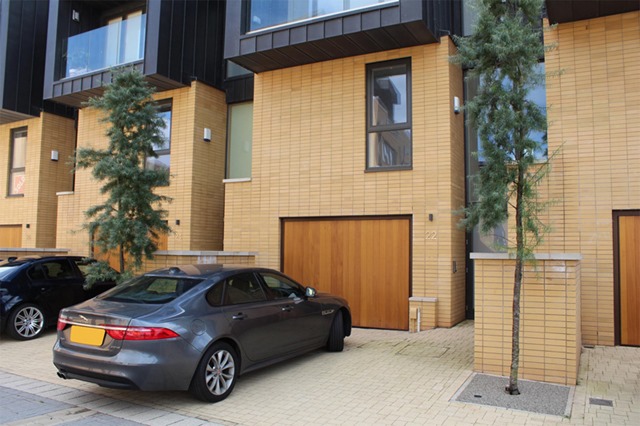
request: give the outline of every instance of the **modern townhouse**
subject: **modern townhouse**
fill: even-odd
[[[453,326],[483,306],[487,292],[474,296],[476,280],[504,283],[508,290],[512,276],[506,264],[478,279],[473,267],[492,255],[470,260],[470,253],[492,251],[491,238],[460,230],[455,211],[475,199],[472,185],[464,178],[480,167],[476,134],[457,109],[477,88],[477,82],[463,80],[464,72],[448,60],[456,50],[450,34],[467,35],[473,30],[474,10],[471,1],[334,1],[228,2],[224,57],[254,72],[254,100],[241,106],[253,114],[252,150],[242,155],[243,142],[230,133],[225,204],[224,249],[257,251],[256,262],[280,269],[307,284],[345,295],[353,305],[355,326],[407,330],[415,318],[421,328]],[[531,339],[563,354],[563,368],[576,372],[580,344],[640,345],[638,228],[640,221],[639,130],[640,32],[639,4],[634,1],[546,1],[545,42],[557,45],[540,63],[548,75],[547,82],[532,92],[532,101],[548,106],[548,153],[560,149],[540,194],[553,202],[545,218],[553,230],[539,251],[549,261],[547,273],[572,271],[572,290],[565,286],[557,299],[549,286],[527,298],[525,308],[540,325],[529,327]],[[476,323],[477,343],[486,344],[492,356],[509,359],[510,353],[501,342],[510,342],[510,297],[501,293],[500,308],[487,304],[484,314],[500,316],[499,323],[483,334]],[[541,366],[531,377],[543,377],[556,366]],[[509,225],[505,223],[501,238],[509,238]],[[548,300],[547,306],[535,307],[535,300]],[[554,322],[562,322],[562,329],[552,329]]]
[[[167,142],[151,167],[170,167],[171,184],[160,191],[175,199],[168,207],[172,232],[161,245],[170,261],[190,260],[207,251],[217,251],[223,261],[225,253],[245,253],[241,260],[279,269],[307,285],[346,296],[352,305],[354,326],[402,330],[452,326],[467,318],[476,317],[476,365],[479,370],[502,372],[489,358],[508,358],[510,265],[504,255],[491,253],[493,238],[460,229],[455,211],[474,200],[474,190],[467,177],[481,166],[476,135],[459,108],[477,89],[478,82],[465,79],[465,71],[448,60],[457,50],[451,35],[470,35],[474,28],[473,0],[378,0],[80,1],[50,0],[43,99],[77,109],[75,121],[46,113],[27,121],[11,112],[11,123],[0,125],[6,197],[2,199],[0,238],[17,247],[59,247],[76,254],[89,254],[89,236],[79,230],[84,210],[99,199],[98,186],[86,171],[79,171],[51,192],[57,192],[56,234],[36,241],[35,231],[43,228],[43,217],[28,217],[34,204],[17,204],[53,181],[46,170],[63,166],[74,147],[105,145],[104,125],[84,101],[100,93],[113,65],[137,66],[158,89],[157,97],[167,124]],[[580,344],[640,345],[640,70],[640,3],[626,0],[546,0],[545,42],[557,45],[540,61],[548,79],[533,91],[531,100],[547,106],[549,154],[560,148],[540,194],[553,202],[544,218],[552,229],[540,251],[541,266],[530,276],[543,277],[541,286],[525,284],[524,311],[534,322],[524,326],[523,336],[561,361],[538,361],[538,352],[526,352],[523,358],[527,377],[563,382],[575,380]],[[39,130],[50,117],[69,127],[53,148],[56,132]],[[26,174],[24,195],[10,193],[21,172]],[[9,229],[20,227],[23,239],[16,244]],[[27,157],[14,160],[27,140]],[[499,236],[508,239],[511,228],[506,223]],[[27,115],[32,113],[9,104],[8,109]],[[2,0],[2,11],[16,1]]]
[[[43,101],[46,32],[48,15],[48,1],[1,0],[0,5],[0,153],[0,187],[3,193],[0,204],[0,247],[50,248],[56,245],[56,217],[57,201],[56,192],[72,190],[73,177],[64,163],[73,151],[74,137],[73,109]]]
[[[163,168],[170,170],[170,185],[158,191],[174,200],[164,207],[169,211],[168,220],[173,232],[160,238],[160,250],[181,251],[222,250],[223,187],[226,125],[226,106],[223,82],[222,44],[225,2],[211,1],[80,1],[52,0],[50,5],[44,97],[78,109],[76,147],[106,147],[105,123],[101,122],[98,112],[84,104],[89,98],[100,94],[114,67],[128,66],[138,68],[156,89],[160,112],[165,121],[165,144],[157,149],[158,159],[147,159],[146,167]],[[83,212],[99,200],[98,184],[90,177],[90,170],[78,170],[75,175],[75,185],[72,191],[59,195],[57,245],[78,253],[86,253],[90,245],[88,233],[79,231],[79,224],[86,221]]]

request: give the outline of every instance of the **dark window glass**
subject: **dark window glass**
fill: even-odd
[[[223,296],[224,282],[220,283],[216,283],[207,294],[206,298],[208,303],[213,306],[218,306],[222,305]]]
[[[40,265],[35,265],[35,266],[28,270],[27,274],[31,280],[37,281],[40,280],[44,280],[45,278],[45,273],[41,267]]]
[[[224,299],[226,305],[248,303],[267,300],[262,288],[252,273],[244,273],[228,278],[225,283],[225,294]]]
[[[69,262],[65,260],[58,261],[50,261],[40,264],[45,274],[45,279],[50,279],[54,280],[72,278],[74,275],[73,270]]]
[[[267,273],[262,273],[261,275],[267,286],[271,298],[277,299],[290,298],[302,298],[305,294],[305,289],[296,283],[284,277],[278,275]]]
[[[411,104],[410,65],[410,59],[399,60],[367,65],[367,169],[400,168],[410,168],[412,164]]]
[[[146,276],[143,275],[130,281],[107,292],[100,296],[106,300],[133,303],[144,303],[159,304],[168,303],[189,290],[201,282],[201,279],[196,279],[176,277],[168,277]]]

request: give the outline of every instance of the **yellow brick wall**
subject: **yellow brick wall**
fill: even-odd
[[[546,34],[548,42],[557,43],[557,48],[546,55],[546,69],[548,73],[562,72],[561,76],[547,78],[547,95],[549,126],[549,152],[561,146],[561,150],[554,162],[545,189],[556,202],[549,211],[547,220],[553,229],[541,251],[556,252],[578,252],[583,255],[582,282],[582,335],[586,344],[614,345],[614,299],[612,210],[640,209],[640,12],[633,12],[601,18],[559,25]]]
[[[157,100],[172,98],[171,152],[170,167],[171,171],[170,186],[158,189],[158,193],[171,197],[173,202],[162,205],[168,212],[168,222],[173,231],[168,237],[168,250],[218,250],[222,248],[222,235],[224,159],[226,131],[226,107],[224,93],[199,82],[193,82],[190,87],[161,92],[154,95]],[[87,232],[81,229],[86,220],[84,213],[90,206],[98,204],[102,199],[99,193],[100,184],[93,179],[88,168],[77,172],[74,193],[60,196],[59,211],[58,246],[72,249],[72,253],[86,255],[89,251],[89,240]],[[109,144],[105,134],[106,124],[99,121],[99,112],[92,108],[85,108],[79,111],[78,138],[78,147],[89,147],[104,148]],[[211,142],[203,142],[204,127],[211,128],[213,137]],[[181,225],[175,224],[178,219]]]
[[[56,248],[56,238],[57,192],[70,190],[72,186],[71,166],[66,161],[74,149],[75,133],[73,120],[42,112],[40,117],[11,123],[0,126],[0,190],[2,194],[0,201],[0,225],[22,225],[22,248]],[[26,178],[24,197],[7,197],[11,144],[11,130],[27,127],[27,155],[25,167]],[[51,161],[51,150],[57,150],[59,154],[59,161]]]
[[[571,385],[576,384],[581,345],[580,328],[580,290],[581,264],[579,260],[538,260],[535,266],[529,265],[525,266],[521,300],[520,351],[519,378]],[[474,259],[475,271],[475,290],[474,359],[476,371],[509,377],[511,362],[513,281],[515,266],[515,260],[489,259]]]
[[[178,265],[201,264],[228,264],[254,266],[254,256],[250,254],[233,255],[231,254],[221,254],[214,252],[203,252],[199,254],[171,254],[157,253],[152,260],[145,262],[140,273],[151,271],[157,269],[170,267]]]
[[[462,99],[462,73],[447,60],[455,47],[444,37],[441,43],[334,60],[262,73],[255,76],[252,169],[252,182],[226,183],[224,250],[249,250],[258,252],[257,265],[280,268],[280,217],[354,216],[412,214],[412,296],[438,298],[437,326],[450,326],[464,319],[464,232],[458,229],[452,212],[464,205],[463,117],[452,112],[453,95]],[[365,173],[366,110],[365,81],[365,64],[411,56],[412,83],[413,170]],[[458,272],[452,273],[452,261],[457,261]],[[435,217],[431,223],[428,219],[430,212]]]

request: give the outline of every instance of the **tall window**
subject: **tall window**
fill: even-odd
[[[13,130],[11,134],[11,142],[10,169],[8,195],[24,195],[25,179],[26,152],[27,140],[27,128]]]
[[[474,177],[478,175],[480,170],[485,165],[485,154],[475,125],[469,121],[465,121],[466,165],[468,203],[476,203],[478,199],[476,184]],[[473,231],[473,252],[487,252],[502,251],[507,245],[508,229],[507,222],[496,227],[492,233],[486,235],[481,233],[478,225]],[[534,103],[546,111],[546,84],[544,80],[532,87],[527,97],[528,101]],[[546,132],[533,132],[527,136],[539,141],[542,145],[540,150],[534,153],[535,157],[541,162],[547,161],[547,151]],[[466,77],[465,82],[465,94],[467,101],[474,98],[482,86],[482,82],[477,78]],[[539,73],[545,74],[545,64],[541,62],[537,65]],[[506,78],[503,83],[507,87],[512,83]]]
[[[229,106],[227,161],[226,170],[226,179],[251,178],[252,146],[253,102],[246,102],[244,103],[234,104]]]
[[[407,169],[412,167],[411,109],[410,58],[367,65],[367,169]]]
[[[162,136],[162,144],[153,148],[158,157],[157,158],[149,157],[146,159],[145,168],[154,170],[163,169],[170,171],[170,160],[171,138],[172,106],[171,100],[167,101],[160,101],[158,113],[165,123],[165,127],[162,131],[161,138]]]

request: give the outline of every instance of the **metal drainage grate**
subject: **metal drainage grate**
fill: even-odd
[[[597,405],[602,406],[613,407],[613,401],[611,400],[602,399],[598,398],[589,398],[589,403],[592,405]]]

